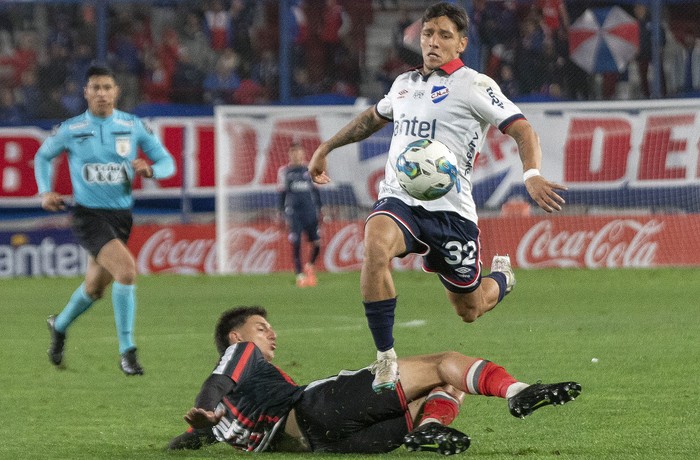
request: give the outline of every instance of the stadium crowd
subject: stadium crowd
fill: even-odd
[[[107,40],[107,63],[116,71],[121,90],[120,104],[127,112],[142,103],[215,104],[265,104],[279,101],[280,10],[278,0],[204,0],[191,2],[161,0],[148,2],[109,2]],[[569,59],[567,35],[570,24],[586,7],[607,5],[611,2],[549,0],[519,1],[470,0],[472,31],[469,45],[477,50],[480,70],[496,79],[507,96],[515,100],[540,99],[586,100],[636,97],[619,90],[629,81],[636,80],[640,97],[649,97],[649,68],[651,48],[648,11],[628,4],[624,7],[640,21],[640,51],[631,70],[621,74],[589,75]],[[84,111],[82,92],[85,70],[96,59],[98,27],[94,3],[3,2],[0,6],[0,125],[14,125],[37,119],[61,119]],[[291,79],[292,98],[323,94],[338,94],[351,97],[362,96],[362,83],[372,79],[385,84],[421,58],[401,43],[403,28],[418,18],[420,11],[411,0],[380,2],[369,0],[294,0],[292,6],[293,41]],[[667,5],[665,12],[664,61],[667,77],[662,83],[662,95],[688,94],[700,89],[700,26],[700,16],[692,4]],[[366,64],[368,30],[378,11],[394,10],[396,19],[393,48],[387,48],[386,59],[378,73],[368,71]],[[603,81],[597,94],[593,89],[596,76]]]

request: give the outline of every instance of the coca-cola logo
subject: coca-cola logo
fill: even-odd
[[[551,220],[544,220],[531,227],[519,242],[517,250],[517,262],[520,267],[529,268],[554,267],[584,267],[588,268],[643,267],[653,266],[659,243],[654,238],[664,227],[663,222],[652,220],[643,223],[633,219],[615,219],[603,225],[600,229],[573,231],[562,230],[557,233]]]
[[[249,227],[237,227],[229,230],[225,236],[225,258],[223,270],[227,273],[269,273],[275,270],[278,255],[277,242],[281,237],[281,233],[273,227],[269,227],[262,231]]]
[[[216,251],[214,239],[177,239],[174,231],[170,227],[154,232],[147,240],[139,252],[137,260],[138,269],[140,273],[163,272],[169,272],[186,274],[197,273],[216,273]]]
[[[363,224],[355,223],[346,226],[337,231],[327,245],[324,257],[324,264],[327,270],[331,272],[339,272],[344,271],[359,270],[362,264],[364,247],[363,244]]]
[[[334,272],[360,270],[362,265],[364,248],[363,239],[363,222],[347,225],[339,230],[333,237],[327,246],[324,257],[324,264],[327,271]],[[422,267],[422,258],[414,254],[410,254],[403,258],[394,258],[392,261],[392,268],[399,271],[412,270],[420,270]]]

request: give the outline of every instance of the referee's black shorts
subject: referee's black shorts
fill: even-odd
[[[389,452],[401,446],[405,435],[412,429],[412,422],[403,390],[399,381],[396,391],[385,391],[378,394],[373,391],[371,386],[374,377],[368,368],[357,371],[343,371],[336,376],[313,382],[307,386],[301,399],[295,407],[297,421],[313,452],[340,453],[384,453]]]
[[[79,242],[92,256],[96,258],[100,250],[110,241],[117,238],[126,244],[129,238],[133,224],[133,218],[131,210],[100,209],[88,208],[78,205],[73,208],[72,215],[72,229],[75,236]]]

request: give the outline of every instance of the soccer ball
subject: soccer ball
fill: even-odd
[[[442,143],[435,140],[422,139],[409,143],[397,159],[395,167],[399,184],[407,193],[418,200],[429,201],[444,197],[456,184],[458,193],[461,189],[458,177],[456,156]]]

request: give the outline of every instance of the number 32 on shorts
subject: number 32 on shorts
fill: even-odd
[[[476,243],[473,241],[468,241],[464,243],[457,241],[449,241],[444,246],[450,256],[443,258],[449,265],[460,265],[464,266],[476,264]]]

